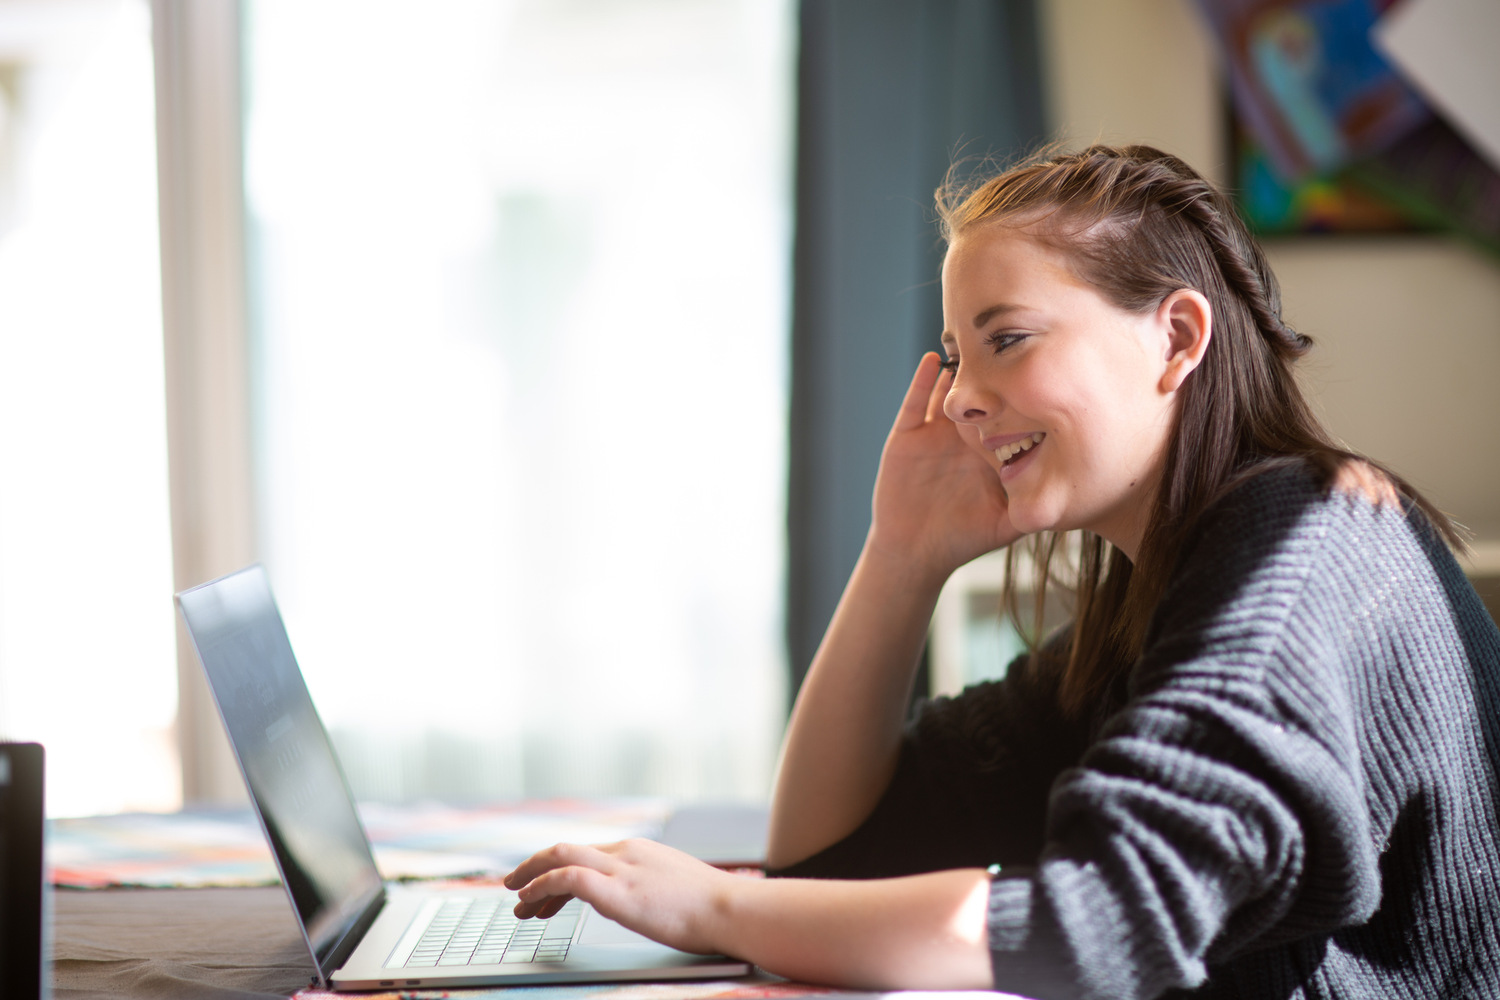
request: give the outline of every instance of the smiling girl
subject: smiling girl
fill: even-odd
[[[768,848],[772,880],[730,876],[651,842],[551,847],[508,875],[522,916],[550,913],[574,895],[642,933],[691,951],[725,951],[791,978],[875,988],[994,988],[1037,996],[1152,997],[1177,988],[1212,997],[1490,997],[1500,992],[1500,635],[1451,555],[1454,526],[1396,475],[1337,446],[1309,410],[1291,368],[1311,344],[1281,321],[1278,288],[1263,255],[1222,195],[1179,160],[1148,147],[1096,148],[1027,164],[938,200],[948,250],[943,270],[944,352],[923,357],[884,448],[866,545],[797,699],[784,745]],[[1045,587],[1051,563],[1074,551],[1073,622],[1011,666],[1005,678],[906,713],[921,648],[941,585],[960,564],[1027,537]]]

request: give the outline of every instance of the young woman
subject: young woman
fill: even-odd
[[[1037,996],[1152,997],[1177,988],[1236,998],[1500,996],[1500,635],[1449,552],[1454,527],[1394,474],[1335,445],[1304,402],[1291,368],[1310,343],[1282,323],[1276,280],[1225,198],[1181,161],[1152,149],[1097,147],[1025,165],[938,201],[948,247],[943,273],[944,351],[923,357],[884,449],[867,543],[795,704],[775,795],[768,859],[774,879],[732,877],[650,842],[543,850],[508,876],[523,916],[549,913],[573,895],[646,934],[687,950],[728,952],[795,979],[882,988],[994,988]],[[1006,678],[927,705],[909,724],[904,715],[938,588],[958,565],[1029,536],[1040,567],[1075,550],[1073,623],[1010,668]],[[1080,532],[1078,546],[1057,545],[1061,532]]]

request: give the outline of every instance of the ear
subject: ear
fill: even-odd
[[[1157,310],[1157,319],[1166,334],[1164,368],[1158,387],[1164,394],[1179,390],[1189,374],[1201,363],[1212,336],[1212,308],[1205,296],[1193,289],[1180,289],[1166,296]]]

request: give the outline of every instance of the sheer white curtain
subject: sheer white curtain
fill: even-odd
[[[785,0],[622,0],[618,2],[250,3],[246,3],[246,171],[263,551],[302,665],[360,797],[396,799],[615,793],[754,798],[766,795],[785,696],[781,634],[792,18]]]

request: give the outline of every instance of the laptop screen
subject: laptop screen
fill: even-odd
[[[178,601],[283,878],[320,967],[382,890],[382,883],[331,744],[312,703],[263,570],[258,565],[182,593]]]

